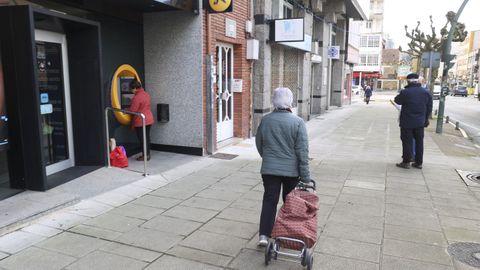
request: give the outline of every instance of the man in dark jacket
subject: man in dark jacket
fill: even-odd
[[[368,106],[370,99],[372,95],[372,87],[368,85],[367,84],[365,91],[365,101]]]
[[[419,75],[411,72],[407,77],[408,86],[397,95],[394,100],[397,104],[402,105],[400,116],[400,120],[401,136],[403,152],[403,161],[395,165],[406,169],[410,168],[410,162],[412,158],[412,143],[415,138],[415,162],[411,165],[416,168],[421,169],[423,164],[424,138],[424,128],[429,125],[429,117],[432,111],[432,97],[428,91],[422,87],[419,81]]]

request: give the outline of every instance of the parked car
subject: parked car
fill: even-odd
[[[352,95],[359,95],[361,92],[362,88],[360,86],[356,85],[352,85]]]
[[[441,91],[441,85],[439,84],[435,84],[433,88],[433,99],[440,99]]]
[[[455,86],[451,94],[452,96],[456,96],[458,95],[466,97],[468,96],[468,90],[466,86],[458,85],[459,86]]]

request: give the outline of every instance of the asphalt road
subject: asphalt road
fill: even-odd
[[[445,116],[448,116],[455,121],[460,121],[460,127],[465,130],[470,137],[476,142],[474,143],[480,144],[480,101],[472,96],[466,97],[457,97],[447,96],[445,106]],[[438,108],[438,99],[434,103],[434,110]]]

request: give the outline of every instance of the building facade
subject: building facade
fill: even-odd
[[[370,0],[370,6],[368,20],[361,22],[356,22],[361,24],[360,54],[360,63],[354,67],[354,80],[356,85],[372,85],[374,89],[380,87],[378,84],[378,80],[382,75],[382,52],[385,46],[385,43],[383,30],[384,10],[384,0]]]
[[[1,125],[7,145],[0,150],[0,165],[2,178],[0,185],[13,192],[26,189],[46,190],[106,165],[108,156],[107,141],[112,138],[125,147],[129,155],[139,152],[140,148],[134,132],[130,128],[130,117],[122,112],[109,113],[105,119],[105,107],[127,109],[132,96],[127,86],[133,78],[140,80],[151,97],[151,107],[155,120],[151,130],[151,146],[153,150],[199,155],[213,153],[224,143],[235,137],[246,138],[251,134],[251,90],[252,60],[247,60],[247,39],[252,39],[253,29],[251,22],[251,1],[231,1],[232,5],[223,10],[217,10],[212,6],[203,7],[201,1],[124,1],[104,0],[100,6],[96,1],[50,0],[2,1],[0,8],[0,57],[3,68],[0,92],[5,93],[5,104],[8,114],[8,129]],[[110,137],[105,136],[108,129]]]
[[[263,116],[272,111],[271,98],[272,90],[278,87],[289,87],[294,94],[294,112],[307,121],[313,115],[322,113],[331,106],[341,106],[348,102],[345,97],[349,97],[346,88],[346,74],[345,67],[348,42],[347,35],[350,18],[361,19],[366,18],[356,0],[343,1],[333,0],[322,1],[318,0],[312,1],[311,6],[305,6],[302,1],[271,0],[254,2],[255,38],[259,40],[260,47],[259,60],[254,62],[253,71],[253,131],[255,131]],[[303,24],[303,35],[299,41],[282,41],[280,36],[273,35],[273,24],[280,25],[288,24],[290,19],[300,19]],[[334,48],[335,59],[329,58],[328,49],[332,46],[339,46]]]

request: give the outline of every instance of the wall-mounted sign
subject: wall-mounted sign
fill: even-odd
[[[329,59],[340,59],[340,46],[328,46],[327,53]]]
[[[243,80],[239,79],[233,79],[232,86],[232,91],[235,92],[242,92],[243,84]]]
[[[213,13],[217,13],[232,12],[233,10],[233,0],[204,0],[204,6],[206,6],[208,11]]]
[[[236,38],[236,21],[228,18],[226,18],[225,21],[225,35],[228,37]]]
[[[281,42],[280,44],[290,47],[294,48],[307,52],[311,52],[312,50],[312,36],[305,34],[304,36],[304,40],[299,42]]]
[[[41,104],[40,107],[40,111],[42,115],[46,114],[50,114],[53,113],[53,108],[52,104]]]
[[[40,99],[41,103],[48,103],[49,101],[49,97],[48,93],[41,93],[40,95]]]
[[[297,18],[295,19],[284,19],[272,20],[270,24],[270,41],[277,42],[304,42],[304,18]]]

